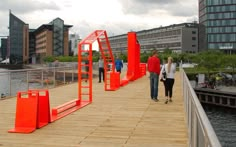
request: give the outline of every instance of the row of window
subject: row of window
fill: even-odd
[[[207,28],[207,33],[236,33],[236,26],[232,27],[215,27],[209,28],[211,27]]]
[[[235,26],[236,24],[236,19],[231,19],[233,20],[210,20],[207,22],[207,26]]]
[[[208,37],[208,42],[236,42],[236,34],[209,34]]]
[[[36,38],[37,40],[41,39],[46,38],[46,33],[45,32],[40,35],[37,35]]]
[[[236,4],[236,1],[234,0],[206,0],[205,3],[206,1],[206,5],[221,5],[232,4]]]
[[[232,11],[236,11],[236,5],[228,5],[224,6],[221,6],[207,7],[207,11],[208,13],[215,12],[221,12]]]
[[[208,48],[213,49],[235,49],[236,47],[236,43],[209,43],[208,46]]]
[[[181,30],[180,29],[178,30],[168,31],[156,33],[149,34],[143,35],[138,35],[138,38],[141,39],[153,38],[160,37],[171,36],[176,35],[180,35],[181,34]]]
[[[208,14],[208,19],[231,19],[236,18],[236,12],[231,12],[229,13],[220,13]]]

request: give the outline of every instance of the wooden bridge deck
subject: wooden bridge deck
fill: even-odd
[[[142,78],[130,83],[116,91],[104,91],[104,87],[102,83],[97,83],[97,79],[93,79],[93,103],[71,114],[29,134],[11,133],[6,132],[10,129],[14,128],[15,120],[15,115],[16,99],[14,98],[0,100],[0,147],[70,147],[186,147],[188,143],[187,134],[182,94],[182,89],[180,79],[180,74],[176,72],[176,80],[174,86],[173,102],[168,104],[164,104],[164,91],[162,82],[159,86],[159,102],[155,102],[150,99],[149,92],[149,82],[148,75]],[[77,84],[70,84],[68,85],[59,87],[49,90],[51,108],[77,98]]]

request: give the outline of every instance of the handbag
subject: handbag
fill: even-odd
[[[164,66],[164,70],[163,68],[162,76],[160,80],[162,82],[164,82],[166,80],[166,76],[165,65]]]

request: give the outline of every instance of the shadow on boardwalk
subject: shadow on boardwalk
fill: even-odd
[[[186,147],[188,142],[187,137],[187,132],[182,95],[182,89],[180,79],[180,74],[176,72],[176,79],[174,87],[173,102],[168,104],[164,104],[164,94],[163,83],[160,83],[159,88],[159,102],[155,102],[150,99],[149,92],[149,82],[148,75],[142,78],[132,82],[116,91],[104,91],[104,85],[101,83],[97,83],[98,79],[93,79],[93,103],[67,116],[29,134],[8,133],[7,130],[14,128],[15,110],[16,102],[15,98],[8,99],[0,101],[0,146],[9,147],[62,147],[118,147]],[[50,102],[51,108],[59,105],[73,99],[77,98],[77,83],[50,89]]]

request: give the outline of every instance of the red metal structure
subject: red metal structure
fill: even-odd
[[[133,81],[141,77],[146,74],[146,67],[144,63],[141,63],[140,65],[140,45],[138,41],[137,36],[135,32],[129,32],[128,35],[128,67],[126,75],[121,81],[120,85],[123,86],[127,84],[128,84],[129,81]]]
[[[105,75],[104,88],[106,91],[111,90],[115,90],[116,88],[115,86],[111,84],[113,78],[110,77],[117,77],[115,71],[114,63],[114,59],[110,45],[107,35],[106,31],[104,30],[96,30],[79,43],[78,58],[78,83],[79,83],[78,87],[79,97],[78,95],[79,100],[87,95],[90,102],[92,101],[92,44],[96,41],[97,41],[99,49],[99,50],[104,61],[104,71]],[[88,71],[85,71],[85,70],[87,66]],[[85,64],[87,60],[88,64]],[[89,82],[84,82],[84,81],[88,81]],[[83,75],[88,75],[86,76]]]
[[[48,90],[30,90],[26,92],[18,92],[17,97],[16,115],[15,124],[15,128],[8,131],[14,133],[32,133],[35,129],[40,128],[69,114],[91,103],[92,103],[92,79],[93,75],[92,68],[92,46],[95,41],[98,41],[98,46],[104,61],[104,71],[105,75],[104,88],[107,91],[111,90],[115,90],[131,81],[135,80],[146,74],[146,64],[140,64],[140,46],[138,42],[136,37],[136,33],[132,32],[128,33],[128,69],[126,75],[120,83],[120,73],[115,71],[114,59],[107,35],[105,30],[96,30],[83,40],[79,43],[78,50],[78,99],[75,99],[63,104],[56,107],[52,108],[52,114],[50,114],[50,110],[49,95]]]

